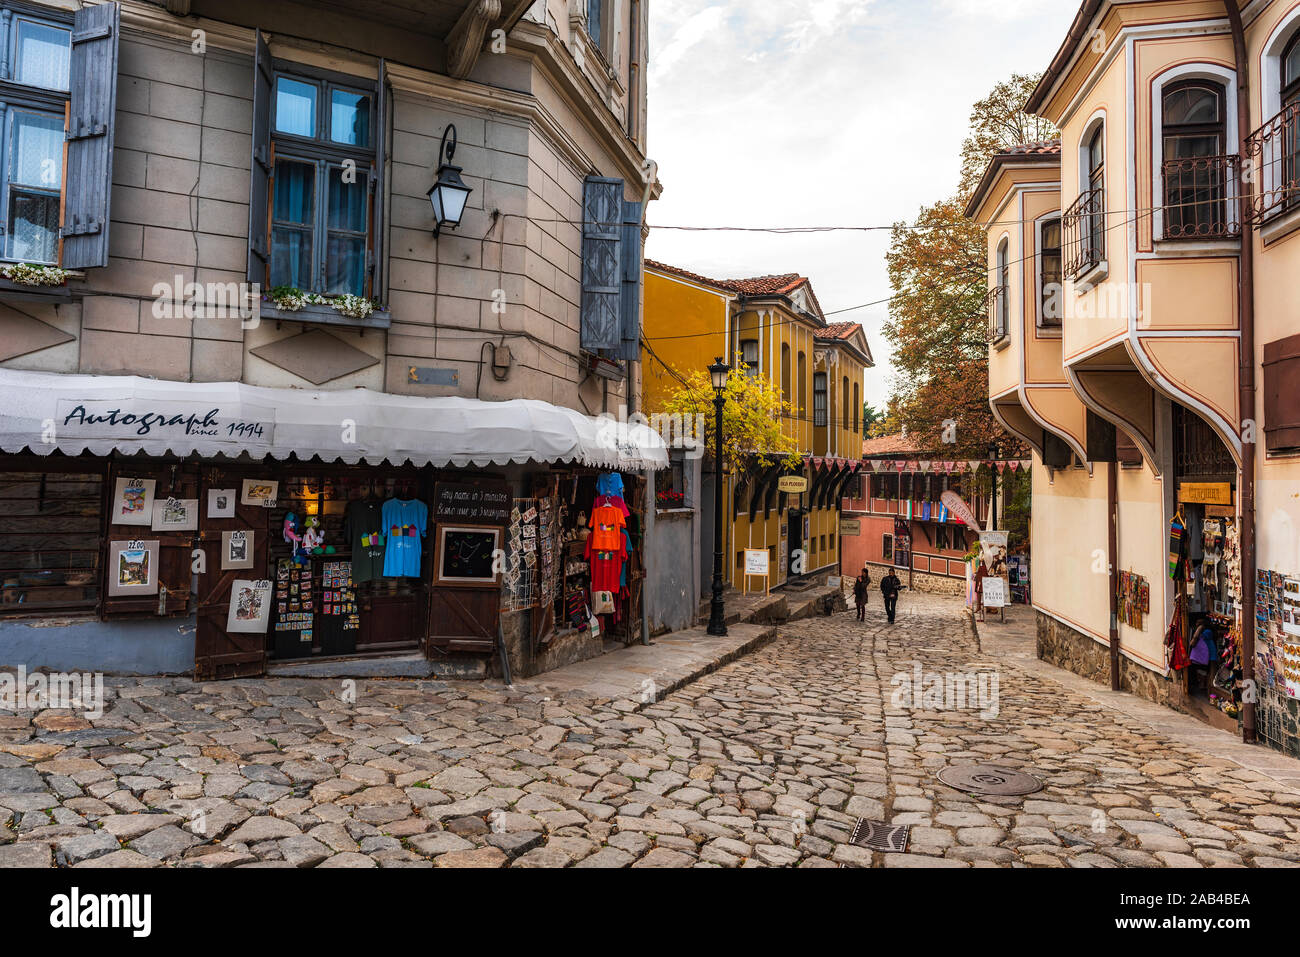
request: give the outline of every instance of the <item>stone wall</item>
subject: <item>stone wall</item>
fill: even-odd
[[[1037,628],[1037,656],[1044,661],[1103,685],[1110,686],[1110,649],[1092,637],[1082,633],[1041,612],[1036,612]],[[1186,713],[1186,691],[1181,682],[1170,680],[1122,655],[1120,659],[1121,690]]]
[[[914,571],[912,579],[911,589],[918,592],[951,596],[964,598],[966,591],[966,583],[964,578],[955,578]],[[906,569],[895,569],[891,566],[868,561],[872,577],[872,591],[879,591],[879,580],[890,570],[895,571],[904,584],[908,584],[908,573]],[[844,568],[844,575],[851,581],[860,572],[860,568]]]

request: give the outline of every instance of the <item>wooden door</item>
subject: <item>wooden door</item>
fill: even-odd
[[[200,491],[201,525],[200,546],[205,554],[205,573],[199,576],[198,611],[195,651],[195,680],[223,680],[264,675],[266,668],[268,635],[228,633],[226,627],[233,582],[238,579],[261,580],[270,578],[268,567],[268,530],[267,509],[261,506],[246,506],[239,503],[242,474],[214,468],[205,470]],[[254,564],[251,568],[222,570],[223,550],[223,531],[242,531],[253,534],[251,552]],[[212,489],[233,491],[234,516],[229,518],[208,518],[208,492]]]

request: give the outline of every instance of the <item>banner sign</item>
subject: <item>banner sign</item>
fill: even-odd
[[[128,397],[123,399],[82,401],[62,398],[57,401],[55,427],[57,435],[85,439],[179,440],[200,437],[213,442],[236,444],[245,448],[272,447],[274,438],[275,409],[235,406],[231,409],[185,400],[149,401]]]

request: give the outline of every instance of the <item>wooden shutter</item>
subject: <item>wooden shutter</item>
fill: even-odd
[[[1265,344],[1263,362],[1263,394],[1265,437],[1266,449],[1270,452],[1286,452],[1300,447],[1300,390],[1295,385],[1300,376],[1300,335],[1295,335]]]
[[[621,249],[621,343],[617,358],[627,361],[637,361],[640,357],[642,264],[642,238],[641,234],[642,204],[638,202],[623,202]]]
[[[593,353],[621,349],[623,332],[621,319],[623,294],[621,276],[622,258],[623,180],[589,177],[584,184],[584,213],[582,254],[581,349]]]
[[[253,114],[250,169],[250,189],[247,281],[264,286],[269,282],[268,271],[270,260],[269,235],[269,198],[271,167],[270,119],[273,93],[273,70],[271,54],[262,34],[259,29],[256,34],[253,93]]]
[[[376,95],[375,158],[374,173],[370,180],[372,193],[371,246],[371,296],[383,303],[387,300],[385,249],[385,181],[387,138],[387,116],[388,104],[386,86],[386,61],[381,58],[379,62]]]
[[[74,16],[70,61],[70,108],[67,133],[65,210],[62,230],[62,266],[72,268],[107,266],[108,258],[113,141],[120,18],[120,4],[113,2],[78,10]]]

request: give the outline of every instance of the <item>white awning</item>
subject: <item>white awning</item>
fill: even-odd
[[[365,390],[313,391],[259,387],[235,383],[185,383],[133,377],[40,373],[0,369],[0,451],[106,455],[115,451],[160,456],[311,458],[348,463],[479,466],[533,463],[579,463],[586,466],[630,471],[668,467],[668,453],[662,438],[648,426],[624,423],[609,417],[596,418],[534,399],[491,402],[454,397],[428,398],[396,395]]]

